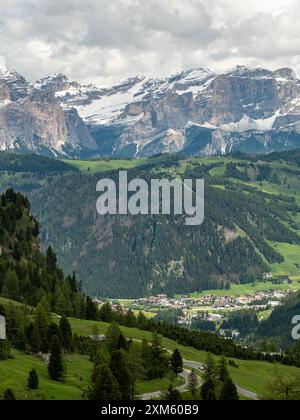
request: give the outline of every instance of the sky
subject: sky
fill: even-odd
[[[96,0],[0,0],[0,64],[13,68],[32,81],[54,73],[64,73],[74,80],[86,83],[92,82],[104,85],[139,74],[144,74],[150,77],[164,77],[194,67],[203,67],[220,72],[237,65],[260,66],[269,68],[292,67],[300,74],[300,15],[299,0]]]

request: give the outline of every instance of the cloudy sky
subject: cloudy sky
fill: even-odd
[[[65,73],[74,79],[86,82],[92,81],[103,84],[122,79],[135,74],[145,74],[151,76],[165,76],[190,67],[208,67],[219,72],[238,64],[273,68],[283,66],[293,66],[300,70],[300,17],[299,0],[0,0],[0,54],[4,57],[9,67],[13,67],[33,81],[43,76],[59,72]]]

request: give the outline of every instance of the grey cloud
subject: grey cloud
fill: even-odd
[[[299,54],[299,14],[296,0],[267,0],[263,2],[256,0],[158,0],[1,0],[0,41],[0,53],[6,57],[8,64],[33,80],[53,72],[65,72],[75,79],[105,83],[137,73],[144,73],[153,76],[166,75],[190,66],[203,66],[218,70],[237,64],[252,64],[273,67],[290,64],[294,55]]]

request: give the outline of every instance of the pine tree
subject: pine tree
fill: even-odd
[[[137,323],[137,319],[132,310],[128,310],[125,315],[124,318],[124,325],[130,328],[136,327]]]
[[[113,323],[108,327],[106,334],[106,340],[105,340],[107,348],[109,351],[110,352],[116,351],[118,348],[118,341],[121,334],[122,336],[122,333],[118,325],[119,324]]]
[[[12,271],[8,271],[6,275],[5,275],[3,288],[2,292],[2,296],[6,297],[11,299],[18,300],[19,296],[19,280],[15,271],[11,270]]]
[[[199,383],[197,375],[194,368],[191,372],[189,375],[188,380],[188,388],[192,396],[194,400],[196,394]]]
[[[181,373],[183,372],[183,360],[181,354],[178,349],[175,349],[171,357],[170,361],[171,367],[173,371],[176,375],[176,377]]]
[[[143,364],[142,351],[142,346],[139,344],[132,342],[128,349],[128,363],[131,381],[131,400],[135,400],[136,390],[136,385],[137,381],[142,381],[145,377],[145,372]]]
[[[116,401],[121,399],[121,396],[117,381],[109,368],[106,364],[97,367],[94,373],[93,378],[93,383],[87,394],[88,400],[99,401]]]
[[[109,366],[112,372],[118,383],[120,392],[121,394],[122,400],[129,400],[131,396],[131,379],[129,369],[124,350],[121,350],[112,352],[111,357],[110,365]]]
[[[20,350],[23,351],[27,350],[26,349],[27,342],[24,325],[20,324],[18,329],[14,343],[15,347]]]
[[[215,362],[211,355],[212,354],[208,354],[205,368],[205,372],[204,379],[205,381],[201,388],[201,397],[203,400],[212,401],[217,400],[216,390],[217,384],[218,374]]]
[[[96,305],[89,296],[86,299],[86,319],[89,320],[97,321],[99,317],[98,314],[98,309]]]
[[[117,350],[121,350],[122,349],[126,351],[128,351],[129,345],[126,339],[123,334],[121,334],[118,339],[117,346]]]
[[[72,336],[72,331],[71,326],[68,320],[64,315],[60,320],[60,334],[62,346],[65,350],[70,351],[72,350],[73,343]]]
[[[110,302],[108,302],[101,306],[101,307],[99,311],[99,318],[102,322],[111,323],[114,319],[114,314]]]
[[[107,364],[108,366],[110,359],[110,354],[107,349],[106,346],[100,346],[93,360],[94,362],[94,373],[96,369],[96,368],[104,364]]]
[[[201,396],[202,400],[207,401],[213,401],[217,400],[216,393],[216,387],[214,382],[210,379],[208,379],[203,385],[201,388]]]
[[[64,370],[61,349],[61,345],[58,337],[54,336],[51,343],[50,350],[50,361],[48,367],[48,372],[51,379],[56,381],[60,381],[62,378]]]
[[[39,330],[36,324],[35,323],[31,323],[28,327],[27,332],[30,348],[33,353],[37,353],[40,351],[42,344],[42,339],[40,335]]]
[[[225,382],[229,377],[228,369],[227,366],[227,362],[225,357],[222,357],[219,362],[218,369],[218,374],[219,380],[221,383],[225,383]]]
[[[51,273],[55,271],[56,270],[57,258],[51,246],[49,246],[47,250],[46,257],[46,265],[48,273]]]
[[[205,381],[209,381],[209,380],[215,383],[215,382],[217,378],[217,370],[215,362],[211,355],[212,354],[208,354],[205,367]]]
[[[38,335],[39,335],[41,341],[40,344],[40,348],[44,353],[48,352],[50,343],[48,341],[48,328],[51,322],[50,309],[49,305],[46,299],[42,299],[35,310],[34,315],[34,324],[38,331]]]
[[[181,394],[178,390],[174,389],[173,385],[171,384],[168,389],[166,393],[166,395],[165,399],[168,401],[180,401],[182,398]]]
[[[35,370],[33,369],[32,369],[29,374],[28,381],[28,387],[33,390],[34,390],[38,389],[39,385],[39,379],[37,374]]]
[[[9,358],[10,354],[10,344],[8,340],[0,340],[0,360],[5,360]]]
[[[8,389],[5,390],[3,396],[3,400],[8,401],[15,401],[16,399],[16,398],[13,391],[11,391],[13,390],[8,388]]]
[[[148,379],[155,379],[164,377],[168,371],[170,363],[170,361],[166,351],[162,346],[161,338],[156,332],[153,335],[151,346],[149,346],[145,341],[142,345],[142,349],[144,362],[144,366],[146,371],[146,375]]]
[[[235,385],[230,377],[229,378],[228,376],[223,385],[220,396],[220,400],[225,401],[235,401],[239,400],[239,398],[236,386]]]

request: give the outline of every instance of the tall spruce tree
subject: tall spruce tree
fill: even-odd
[[[129,344],[123,334],[121,334],[118,339],[117,346],[117,350],[121,350],[122,349],[126,351],[128,351],[129,345]]]
[[[71,351],[73,346],[72,331],[71,325],[70,324],[68,320],[64,315],[60,320],[60,334],[62,347],[67,351]]]
[[[239,397],[236,386],[235,385],[231,378],[228,376],[223,385],[220,395],[220,400],[225,401],[235,401],[239,400]]]
[[[97,321],[99,317],[99,312],[97,307],[90,297],[87,297],[86,300],[86,319],[89,320]]]
[[[182,400],[182,396],[180,392],[174,388],[172,384],[171,383],[166,393],[165,399],[169,401],[178,401]]]
[[[3,400],[8,401],[15,401],[16,399],[15,395],[12,389],[9,388],[5,390],[3,394]]]
[[[131,380],[129,368],[127,359],[126,354],[123,350],[120,350],[112,352],[111,357],[110,365],[109,366],[112,372],[118,383],[120,392],[121,394],[122,400],[129,400],[131,396]]]
[[[222,357],[219,362],[218,367],[218,374],[219,380],[221,383],[225,383],[225,382],[229,377],[228,367],[227,366],[227,362],[225,357]]]
[[[194,400],[197,390],[197,389],[199,385],[199,381],[197,375],[194,368],[189,375],[188,380],[188,388]]]
[[[58,381],[62,380],[63,375],[64,371],[63,360],[62,356],[61,345],[58,337],[54,336],[51,343],[50,348],[50,359],[48,367],[48,371],[49,375],[52,380]]]
[[[36,369],[32,369],[29,374],[28,380],[27,382],[28,386],[31,390],[35,390],[38,389],[39,385],[39,379],[36,371],[34,370]]]
[[[213,401],[217,400],[216,391],[216,384],[210,379],[209,379],[202,385],[201,390],[201,396],[202,400],[207,401]]]
[[[120,335],[122,335],[122,332],[119,327],[118,324],[113,322],[108,328],[106,334],[106,338],[105,342],[106,342],[107,349],[111,352],[118,350],[118,343]]]
[[[181,354],[178,349],[175,349],[170,359],[170,364],[173,371],[176,375],[176,377],[181,373],[183,372],[183,360]]]
[[[118,383],[113,374],[107,365],[104,364],[97,367],[93,375],[92,381],[92,385],[87,394],[88,399],[94,401],[117,401],[121,399],[121,394],[119,388]]]

